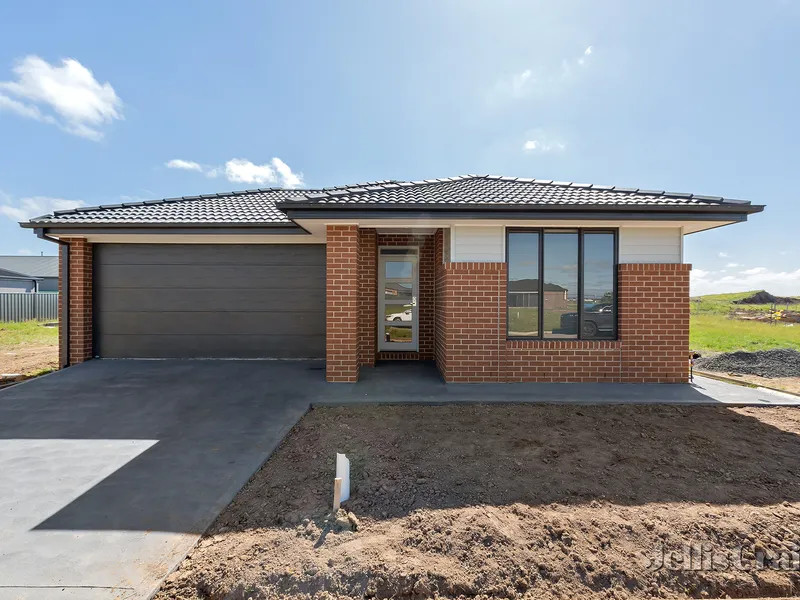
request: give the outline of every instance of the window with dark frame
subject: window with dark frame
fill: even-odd
[[[508,289],[507,294],[507,337],[516,339],[577,340],[614,340],[617,336],[617,230],[577,229],[508,229],[507,236]]]

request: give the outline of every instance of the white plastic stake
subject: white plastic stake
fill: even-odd
[[[342,480],[341,491],[341,501],[343,502],[349,499],[350,491],[350,462],[346,455],[344,454],[337,453],[336,458],[336,473],[335,477]]]

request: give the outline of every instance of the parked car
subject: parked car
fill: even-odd
[[[613,305],[609,303],[600,303],[586,306],[584,310],[584,319],[582,329],[582,338],[588,338],[595,337],[599,333],[612,334],[614,325],[614,316]],[[578,330],[577,326],[578,316],[578,312],[569,312],[561,315],[560,322],[562,332],[576,333]]]
[[[387,320],[396,321],[412,321],[413,316],[412,315],[412,310],[410,309],[405,310],[405,311],[397,313],[392,313],[387,316]]]

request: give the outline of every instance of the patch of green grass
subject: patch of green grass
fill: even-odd
[[[728,315],[733,310],[761,312],[765,312],[771,309],[771,304],[734,304],[734,301],[741,300],[749,297],[762,290],[754,290],[745,292],[735,293],[706,295],[692,298],[690,310],[693,315],[710,314]],[[789,310],[796,310],[800,311],[800,305],[789,305]],[[785,309],[787,305],[777,305],[776,309]]]
[[[690,348],[701,352],[727,352],[739,350],[753,351],[780,348],[793,348],[800,351],[800,324],[789,325],[778,323],[774,324],[754,321],[743,321],[727,318],[724,314],[692,314],[690,321]]]
[[[0,348],[10,348],[22,345],[57,345],[58,341],[58,327],[45,327],[41,322],[35,321],[27,321],[25,322],[0,322]]]

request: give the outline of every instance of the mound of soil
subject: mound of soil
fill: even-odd
[[[792,377],[800,377],[800,352],[793,349],[775,349],[771,350],[751,352],[739,351],[719,354],[709,357],[697,359],[694,364],[698,369],[715,372],[735,373],[756,375],[767,378]]]
[[[800,544],[800,457],[800,411],[789,408],[744,408],[644,406],[517,406],[357,407],[314,409],[291,431],[278,450],[242,490],[157,595],[157,600],[335,600],[371,598],[510,599],[769,597],[788,596],[800,592],[800,571],[724,567],[712,569],[660,565],[665,552],[685,553],[685,545],[694,545],[707,553],[729,552],[741,547],[746,565],[760,552],[786,552]],[[352,496],[338,515],[329,515],[336,450],[346,452],[351,460]]]
[[[779,297],[762,290],[749,297],[739,300],[733,301],[734,304],[741,304],[745,305],[752,304],[796,304],[800,303],[800,299],[789,297]]]

